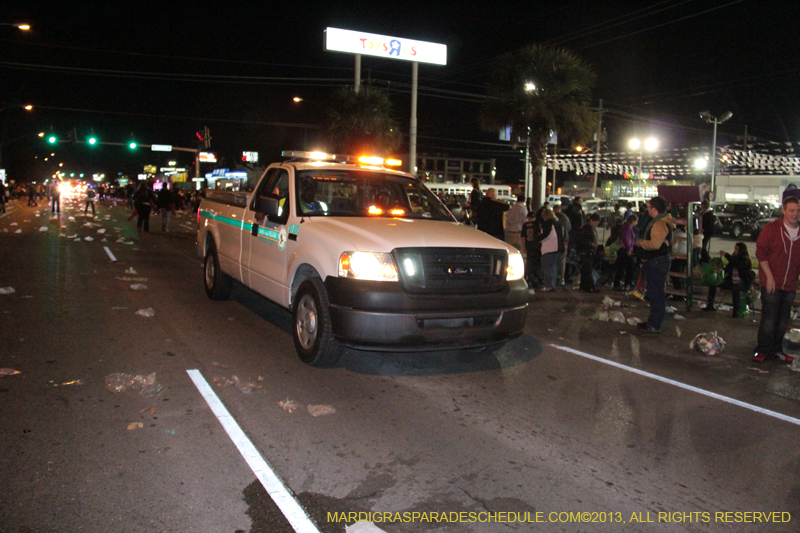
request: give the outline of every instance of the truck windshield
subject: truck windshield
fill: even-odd
[[[434,194],[418,181],[410,178],[381,172],[334,169],[299,170],[296,175],[296,183],[298,214],[304,216],[395,217],[454,221],[453,216]]]

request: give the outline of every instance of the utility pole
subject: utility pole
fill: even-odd
[[[592,197],[595,198],[599,171],[599,161],[601,145],[602,126],[603,104],[603,100],[599,99],[598,128],[596,134],[595,160],[594,179],[592,193]]]

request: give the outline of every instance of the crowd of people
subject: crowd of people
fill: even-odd
[[[637,325],[640,332],[651,334],[660,333],[667,306],[667,288],[671,277],[674,288],[685,288],[688,264],[698,265],[711,262],[710,244],[715,232],[716,222],[710,202],[704,200],[697,215],[698,228],[688,228],[676,221],[679,208],[671,205],[661,196],[652,197],[640,212],[633,212],[634,204],[618,204],[604,220],[609,237],[604,242],[598,239],[597,229],[603,221],[598,213],[585,214],[581,197],[576,197],[567,205],[550,206],[547,201],[535,211],[521,194],[512,206],[498,201],[490,188],[484,197],[477,183],[473,182],[473,189],[466,207],[465,220],[483,231],[503,240],[522,251],[526,260],[525,276],[531,294],[554,291],[557,287],[572,284],[573,278],[579,276],[579,289],[590,293],[598,291],[598,285],[613,284],[613,290],[624,291],[640,290],[650,304],[648,320]],[[761,294],[761,321],[753,361],[757,363],[773,358],[791,363],[792,357],[783,351],[782,344],[789,322],[800,273],[800,199],[789,195],[782,203],[783,216],[768,224],[759,235],[756,248]],[[719,285],[710,285],[704,311],[716,311],[715,301],[718,288],[732,292],[734,319],[743,316],[742,294],[750,291],[756,280],[747,244],[738,241],[730,253],[722,250],[720,257],[725,263],[723,280]]]

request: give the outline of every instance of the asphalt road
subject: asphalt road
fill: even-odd
[[[150,234],[138,235],[123,206],[99,206],[97,218],[84,218],[80,206],[65,199],[65,211],[54,220],[45,209],[15,205],[0,221],[0,288],[14,288],[13,294],[0,294],[0,366],[21,372],[0,379],[3,418],[0,439],[0,532],[287,532],[292,530],[186,372],[197,369],[265,460],[302,505],[321,532],[342,532],[353,520],[337,521],[332,513],[367,512],[419,513],[413,523],[379,523],[385,532],[606,531],[800,531],[800,455],[795,444],[800,436],[800,404],[769,393],[744,361],[699,359],[687,352],[688,337],[636,337],[630,327],[591,320],[601,299],[565,291],[550,299],[533,298],[525,335],[493,354],[383,354],[348,351],[335,369],[315,369],[302,364],[294,353],[288,313],[237,285],[229,302],[210,302],[202,289],[202,265],[194,250],[194,218],[180,214],[165,234],[154,215]],[[155,373],[156,387],[112,393],[107,379],[120,373],[139,377]],[[313,417],[308,406],[331,406],[336,413]],[[705,395],[704,390],[740,401],[740,405]],[[278,405],[288,399],[299,405],[292,413]],[[661,377],[696,387],[693,391],[655,378]],[[156,316],[140,317],[136,312],[150,307]],[[753,523],[757,520],[791,520],[787,523]],[[739,326],[751,335],[754,323]]]

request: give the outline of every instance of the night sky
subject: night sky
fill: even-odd
[[[0,26],[0,107],[34,104],[33,113],[14,107],[0,112],[0,140],[3,144],[3,163],[13,180],[39,179],[44,170],[33,156],[53,152],[34,133],[51,130],[62,136],[74,129],[82,139],[92,130],[101,140],[196,147],[195,132],[209,126],[213,149],[223,157],[223,165],[233,167],[244,150],[260,152],[262,161],[274,160],[282,149],[316,148],[321,145],[324,108],[336,87],[353,84],[353,56],[323,51],[323,31],[327,26],[442,43],[448,46],[448,65],[420,65],[419,130],[418,153],[439,153],[478,158],[498,158],[498,166],[510,175],[520,170],[519,156],[493,134],[479,131],[478,116],[493,58],[534,42],[567,47],[594,67],[598,76],[593,105],[603,98],[609,150],[624,150],[630,136],[656,135],[664,148],[711,145],[711,126],[698,119],[698,111],[708,110],[716,116],[732,110],[733,118],[719,128],[719,145],[745,133],[762,140],[797,142],[800,137],[800,36],[800,1],[700,0],[637,2],[556,2],[185,2],[4,2],[0,8],[0,23],[28,22],[34,29],[26,34],[10,26]],[[144,164],[164,165],[168,156],[113,147],[62,146],[56,149],[71,169],[138,174]],[[362,81],[389,91],[406,134],[410,108],[410,62],[363,57]],[[291,102],[296,94],[306,99],[300,106]]]

